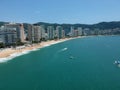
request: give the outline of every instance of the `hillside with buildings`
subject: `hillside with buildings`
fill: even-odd
[[[120,33],[120,22],[103,22],[96,24],[91,25],[81,24],[57,24],[47,23],[41,22],[33,24],[23,23],[24,24],[19,23],[15,23],[1,22],[0,25],[0,47],[22,45],[26,43],[37,43],[43,41],[51,40],[56,39],[56,40],[61,39],[68,37],[86,36],[93,35],[119,35]]]

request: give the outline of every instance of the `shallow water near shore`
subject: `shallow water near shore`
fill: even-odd
[[[120,68],[113,64],[115,60],[119,60],[120,58],[120,36],[100,36],[96,37],[80,38],[72,40],[71,40],[40,49],[40,50],[35,51],[28,54],[17,57],[11,60],[4,63],[0,63],[0,90],[119,90],[120,88],[120,82],[119,84],[120,78]],[[74,57],[72,58],[69,57]]]
[[[27,50],[26,49],[22,49],[22,51],[15,50],[17,51],[12,53],[6,54],[7,52],[7,48],[5,52],[0,52],[0,54],[2,53],[3,57],[2,55],[2,59],[0,55],[0,59],[0,63],[3,63],[13,59],[17,57],[21,56],[25,54],[29,54],[30,52],[40,50],[42,48],[43,48],[56,44],[61,43],[67,40],[76,39],[74,38],[68,38],[70,39],[65,39],[54,41],[50,42],[52,41],[43,42],[37,45],[39,46],[35,47],[37,46],[33,46],[34,48],[35,49],[31,49],[31,48]],[[12,51],[12,47],[10,50]],[[80,36],[79,38],[81,38]],[[43,43],[44,43],[44,44],[43,45]],[[42,44],[42,45],[41,46],[41,44]],[[9,51],[8,50],[8,52],[9,52]],[[4,56],[4,54],[5,54],[5,55]]]

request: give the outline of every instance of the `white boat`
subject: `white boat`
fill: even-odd
[[[114,64],[118,64],[116,65],[120,64],[120,61],[115,61]]]
[[[120,66],[120,61],[115,61],[114,64],[118,66],[119,68]]]
[[[64,51],[68,49],[69,48],[63,48],[62,51]]]
[[[65,50],[67,50],[67,48],[62,49]]]

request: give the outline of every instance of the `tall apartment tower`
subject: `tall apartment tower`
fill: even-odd
[[[65,38],[65,30],[62,30],[62,38]]]
[[[74,37],[74,28],[75,27],[71,26],[71,32],[70,32],[72,37]]]
[[[57,26],[56,29],[57,35],[60,40],[62,37],[62,32],[63,28],[61,26]]]
[[[20,24],[19,29],[20,27],[20,40],[21,42],[25,42],[25,36],[23,24]]]
[[[25,36],[23,24],[9,23],[11,24],[5,24],[5,28],[16,28],[17,36],[17,40],[23,42],[25,41]]]
[[[48,39],[51,39],[49,40],[54,39],[54,27],[52,26],[48,26],[47,29]]]
[[[39,42],[41,40],[42,36],[41,26],[37,26],[29,25],[28,32],[28,39],[29,41],[33,42],[36,41],[34,42]]]
[[[78,30],[74,30],[74,37],[80,36],[78,34]]]
[[[10,45],[16,43],[17,34],[16,29],[17,28],[9,28],[3,27],[1,31],[0,29],[0,38],[1,40],[0,41],[5,44],[8,45]]]
[[[42,33],[40,29],[40,26],[34,26],[34,41],[39,42],[40,42],[41,38],[42,38],[41,33]]]
[[[41,35],[42,40],[44,37],[44,40],[46,35],[44,34],[46,34],[45,31],[45,26],[44,25],[40,25]]]
[[[33,25],[29,25],[28,28],[28,33],[27,38],[28,36],[28,41],[32,42],[33,40],[34,42],[34,26]]]
[[[83,32],[82,33],[82,28],[80,27],[78,27],[78,35],[81,36],[82,36]]]

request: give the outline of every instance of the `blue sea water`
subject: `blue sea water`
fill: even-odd
[[[71,40],[40,49],[41,50],[31,52],[31,53],[17,57],[9,61],[4,63],[0,63],[0,90],[120,90],[120,68],[113,64],[115,60],[120,60],[120,36],[99,36],[97,37],[92,37],[80,38]]]

